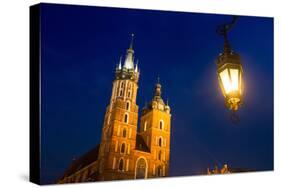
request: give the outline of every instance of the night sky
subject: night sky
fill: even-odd
[[[62,175],[73,159],[77,158],[98,144],[100,140],[104,114],[109,103],[114,75],[114,71],[121,55],[124,57],[130,42],[130,34],[135,33],[134,49],[135,53],[135,58],[139,60],[140,76],[137,103],[141,109],[147,101],[152,99],[153,90],[159,74],[164,100],[168,98],[172,113],[171,132],[170,176],[205,174],[207,166],[213,168],[216,164],[220,166],[226,163],[233,168],[243,168],[255,170],[273,170],[273,18],[241,16],[228,36],[233,50],[241,56],[244,70],[245,90],[244,99],[245,103],[238,111],[241,120],[239,124],[233,124],[229,118],[231,112],[224,107],[224,99],[219,88],[217,79],[215,59],[223,48],[223,39],[215,33],[217,25],[231,21],[232,17],[228,15],[222,15],[125,9],[84,6],[58,5],[43,4],[41,17],[42,99],[42,124],[41,173],[42,183],[52,183]]]

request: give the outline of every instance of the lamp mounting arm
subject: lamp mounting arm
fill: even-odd
[[[227,37],[227,33],[232,29],[236,22],[238,18],[238,16],[233,16],[232,19],[232,21],[228,23],[223,24],[218,26],[216,31],[218,35],[223,36],[224,38],[224,51],[226,52],[230,52],[231,50],[229,42]]]

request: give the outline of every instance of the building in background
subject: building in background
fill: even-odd
[[[234,173],[249,172],[253,172],[254,170],[242,168],[231,168],[226,164],[225,163],[221,169],[219,169],[219,168],[216,164],[214,168],[214,169],[207,168],[207,173],[208,175],[217,174],[225,174]]]

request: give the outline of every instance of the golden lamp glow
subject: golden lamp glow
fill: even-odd
[[[232,92],[242,92],[240,91],[239,90],[239,76],[238,78],[239,71],[235,69],[224,69],[224,71],[220,72],[219,76],[222,81],[223,86],[226,94],[228,94]]]
[[[217,60],[218,70],[217,69],[219,83],[223,96],[224,94],[226,106],[231,110],[233,111],[237,111],[239,106],[242,104],[243,86],[243,73],[242,66],[240,63],[240,59],[239,55],[234,53],[234,52],[229,53],[223,52],[225,53],[221,54]]]

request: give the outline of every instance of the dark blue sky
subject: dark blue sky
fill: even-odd
[[[146,101],[151,101],[154,85],[159,74],[165,99],[169,98],[172,115],[172,120],[170,172],[171,176],[200,174],[205,173],[208,166],[212,167],[216,164],[222,165],[226,163],[231,167],[247,168],[257,170],[268,170],[273,169],[273,18],[239,16],[237,23],[229,35],[229,39],[234,50],[241,55],[244,70],[245,88],[245,104],[238,111],[241,121],[238,125],[232,124],[229,119],[230,112],[224,107],[224,100],[218,85],[214,60],[221,51],[223,46],[223,39],[215,33],[216,26],[231,20],[231,16],[208,14],[204,14],[109,8],[100,8],[87,6],[53,5],[43,4],[41,21],[42,57],[42,150],[41,173],[42,183],[51,183],[62,174],[71,162],[73,158],[77,158],[99,143],[105,110],[110,98],[115,67],[121,55],[124,56],[130,41],[130,32],[135,34],[134,46],[136,59],[139,59],[140,77],[137,103],[141,109]]]

